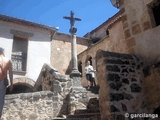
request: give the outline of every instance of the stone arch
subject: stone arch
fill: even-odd
[[[80,61],[78,61],[78,69],[81,74],[82,74],[82,62]]]
[[[99,49],[96,53],[96,57],[95,55],[96,61],[96,67],[97,68],[97,60],[100,56],[100,55],[103,50],[101,49]],[[98,73],[98,70],[96,69],[97,70]]]
[[[6,94],[11,94],[24,93],[33,92],[37,91],[34,89],[35,81],[29,78],[25,77],[21,77],[17,78],[14,78],[13,81],[13,87],[14,85],[13,90],[12,92],[9,92],[9,88],[7,88],[7,90]]]
[[[92,64],[92,56],[88,55],[86,58],[85,63],[87,63],[87,61],[90,61],[91,66]]]
[[[106,36],[109,36],[109,31],[110,30],[106,29]]]

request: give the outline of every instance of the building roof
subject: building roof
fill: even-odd
[[[107,24],[108,24],[108,26],[112,25],[114,23],[120,18],[121,18],[121,15],[123,11],[119,10],[121,11],[118,12],[110,18],[108,19],[99,26],[90,32],[89,32],[83,36],[86,37],[90,34],[92,34],[97,31],[103,27]]]
[[[13,23],[27,26],[35,27],[43,29],[48,30],[51,32],[53,31],[53,32],[57,31],[57,29],[53,27],[48,26],[41,24],[29,21],[17,18],[13,17],[12,17],[5,15],[0,14],[0,20]]]

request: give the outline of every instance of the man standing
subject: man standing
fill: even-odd
[[[88,85],[88,89],[91,89],[89,88],[93,86],[94,79],[94,75],[95,69],[94,71],[92,65],[90,65],[90,61],[87,61],[87,66],[85,68],[86,77]]]
[[[1,119],[2,113],[4,102],[5,95],[6,93],[6,89],[8,85],[7,73],[9,72],[10,84],[9,88],[11,92],[13,89],[13,79],[12,66],[11,61],[7,58],[6,58],[4,54],[4,50],[1,46],[0,48],[0,120],[3,120]]]

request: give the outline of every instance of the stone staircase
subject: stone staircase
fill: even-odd
[[[89,101],[87,107],[87,109],[79,109],[75,111],[74,115],[68,115],[67,118],[55,118],[52,120],[101,120],[100,118],[99,103],[99,86],[95,86],[97,87],[93,87],[89,89],[86,88],[88,87],[83,87],[87,89],[85,90],[88,91]]]

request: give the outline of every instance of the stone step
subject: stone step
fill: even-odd
[[[55,117],[57,118],[53,118],[52,120],[67,120],[67,118]]]
[[[67,120],[91,120],[88,118],[67,118]]]
[[[99,94],[95,94],[95,93],[88,92],[88,96],[91,98],[99,98]]]
[[[70,115],[66,118],[68,119],[69,118],[90,118],[99,117],[100,115],[99,111],[98,113],[90,113],[80,114]]]
[[[97,98],[91,98],[88,103],[87,108],[88,109],[95,109],[99,108],[99,99]]]
[[[99,111],[100,113],[99,108],[95,108],[97,109],[85,109],[77,110],[76,109],[75,114],[79,114],[92,113],[99,113]]]
[[[90,92],[95,94],[99,94],[99,86],[94,86],[89,89],[87,89],[87,86],[84,86],[84,87],[87,91],[91,91]]]
[[[101,117],[99,116],[91,116],[93,117],[85,118],[64,118],[58,117],[51,119],[54,120],[101,120]]]
[[[101,118],[100,117],[97,117],[93,118],[67,118],[67,120],[101,120]]]
[[[94,117],[86,118],[68,118],[65,120],[101,120],[101,117],[99,115],[98,117]]]
[[[98,85],[96,86],[92,86],[91,89],[89,89],[90,91],[92,89],[93,90],[99,90],[100,87]],[[82,86],[87,89],[89,87],[87,86]]]

